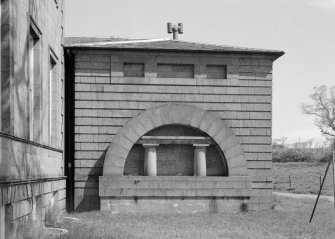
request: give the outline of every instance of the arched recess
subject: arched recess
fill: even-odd
[[[218,144],[225,156],[228,166],[229,172],[229,176],[248,176],[247,169],[247,164],[245,159],[243,150],[237,138],[231,129],[218,117],[212,113],[191,105],[175,104],[167,104],[162,106],[151,108],[141,113],[126,123],[113,139],[109,147],[105,157],[103,171],[103,176],[112,175],[123,175],[124,167],[127,156],[133,145],[144,135],[148,132],[158,127],[166,125],[175,124],[190,126],[198,129],[206,133]]]
[[[229,176],[229,171],[227,163],[223,153],[220,148],[211,138],[204,132],[192,127],[179,124],[171,124],[158,127],[148,132],[138,141],[134,144],[127,157],[125,163],[123,175],[130,176],[145,176],[144,171],[144,161],[145,149],[142,144],[156,144],[160,145],[156,149],[156,155],[157,159],[156,164],[156,172],[157,176],[194,176],[194,144],[207,144],[206,149],[206,176],[219,177],[225,177]],[[179,144],[177,137],[186,137],[189,139],[180,140]]]

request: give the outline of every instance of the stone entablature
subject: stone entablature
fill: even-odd
[[[210,137],[196,136],[143,136],[135,143],[138,144],[155,144],[153,143],[162,144],[207,144],[211,145],[215,143],[214,142]]]

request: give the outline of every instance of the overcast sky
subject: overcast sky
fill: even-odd
[[[309,101],[308,95],[312,92],[313,87],[324,84],[328,86],[335,85],[335,0],[173,0],[65,0],[65,36],[115,36],[133,38],[172,38],[166,32],[166,22],[180,23],[184,23],[184,33],[179,39],[215,44],[283,50],[286,54],[274,62],[273,79],[273,138],[288,137],[290,142],[302,141],[314,138],[321,138],[317,128],[313,124],[313,120],[301,114],[300,103]]]

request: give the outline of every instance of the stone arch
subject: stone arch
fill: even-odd
[[[218,145],[224,154],[227,162],[229,172],[229,176],[248,176],[247,169],[247,165],[242,147],[232,130],[218,117],[212,113],[191,105],[175,104],[168,104],[157,107],[151,108],[141,113],[127,122],[113,138],[106,154],[104,163],[103,172],[103,176],[112,175],[123,175],[124,165],[129,152],[134,144],[144,135],[148,132],[158,127],[166,125],[175,124],[190,126],[198,129],[208,134]]]

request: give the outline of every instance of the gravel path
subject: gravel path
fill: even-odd
[[[273,195],[277,196],[288,197],[300,199],[312,199],[316,200],[317,196],[318,195],[312,194],[297,194],[293,193],[279,192],[273,192]],[[321,194],[320,199],[324,199],[330,201],[330,202],[334,202],[334,197],[332,196],[326,196],[322,195]]]

